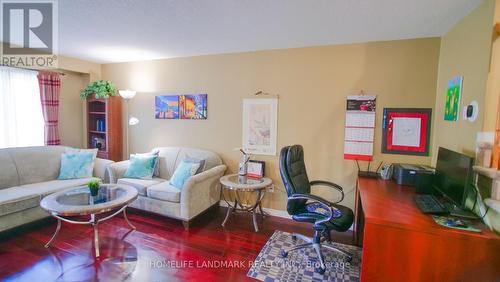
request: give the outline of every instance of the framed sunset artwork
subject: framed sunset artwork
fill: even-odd
[[[162,96],[155,96],[155,119],[179,119],[179,95],[164,95]]]
[[[179,111],[180,119],[207,119],[207,94],[191,94],[187,95],[179,95]]]

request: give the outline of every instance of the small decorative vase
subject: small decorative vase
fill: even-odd
[[[91,196],[93,197],[97,197],[99,191],[99,187],[98,189],[91,189],[89,188]]]
[[[98,196],[101,184],[97,181],[92,181],[87,184],[90,194],[89,201],[90,204],[94,204],[98,199]]]

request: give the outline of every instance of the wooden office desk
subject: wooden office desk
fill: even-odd
[[[474,233],[442,227],[435,223],[431,217],[420,212],[415,203],[413,198],[415,194],[414,188],[398,185],[392,181],[359,178],[357,183],[356,196],[356,204],[355,241],[363,247],[362,260],[361,281],[472,281],[476,282],[489,281],[500,281],[500,237],[491,231],[483,224],[479,223],[478,227],[482,229],[482,233]]]

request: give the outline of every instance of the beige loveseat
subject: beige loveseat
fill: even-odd
[[[131,207],[182,220],[185,228],[189,228],[190,221],[196,216],[214,205],[218,204],[220,199],[220,191],[219,178],[224,175],[226,168],[218,155],[210,151],[191,148],[177,147],[159,147],[151,151],[159,151],[159,175],[150,180],[122,178],[131,161],[124,161],[111,164],[108,168],[111,183],[116,183],[129,185],[134,187],[138,190],[139,198],[129,206]],[[200,159],[205,161],[202,171],[195,175],[188,178],[183,187],[179,189],[169,184],[169,180],[180,162],[186,157]]]
[[[63,189],[87,184],[90,180],[99,179],[106,181],[106,166],[114,162],[108,160],[96,159],[93,172],[94,178],[89,178],[66,180],[57,180],[60,171],[61,155],[68,147],[60,146],[41,146],[39,147],[29,147],[0,149],[0,232],[45,217],[49,214],[39,207],[40,200],[45,196],[52,193]]]

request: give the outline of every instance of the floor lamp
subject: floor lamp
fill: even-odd
[[[121,97],[125,100],[126,106],[126,116],[127,120],[126,133],[126,151],[124,160],[129,158],[129,125],[135,125],[139,123],[139,121],[137,118],[129,116],[129,107],[128,103],[130,99],[131,99],[136,96],[136,91],[130,90],[120,90],[119,93]]]

